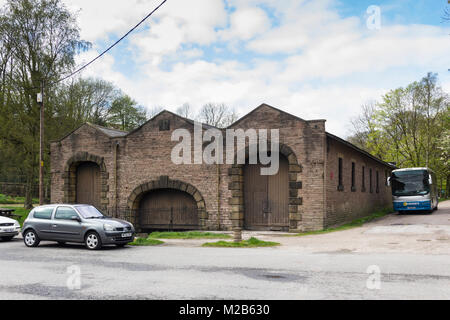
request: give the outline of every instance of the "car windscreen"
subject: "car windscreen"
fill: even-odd
[[[75,207],[82,216],[83,218],[88,219],[96,218],[100,218],[104,217],[102,213],[99,210],[92,206],[75,206]]]
[[[430,192],[429,179],[428,181],[429,176],[427,170],[414,170],[410,171],[403,171],[393,172],[391,177],[392,189],[392,194],[395,196],[406,196],[425,195]]]

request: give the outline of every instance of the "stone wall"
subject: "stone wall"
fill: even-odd
[[[88,161],[97,163],[101,170],[102,196],[102,207],[109,212],[117,213],[123,210],[131,212],[131,218],[135,222],[138,203],[144,194],[156,188],[173,188],[189,192],[196,200],[199,210],[199,224],[202,229],[225,230],[243,226],[245,215],[243,188],[243,165],[174,164],[171,160],[172,148],[179,143],[171,140],[173,129],[184,129],[194,135],[193,122],[169,112],[163,112],[130,134],[109,134],[92,125],[86,124],[59,141],[51,144],[52,203],[74,202],[75,171],[77,163]],[[289,161],[289,215],[290,231],[295,232],[318,230],[330,225],[342,223],[367,214],[376,208],[388,205],[390,201],[390,189],[384,185],[385,166],[358,151],[327,137],[325,130],[325,120],[306,121],[267,105],[262,105],[232,125],[231,129],[280,129],[280,151]],[[359,171],[362,163],[366,163],[367,179],[370,166],[375,172],[380,171],[380,192],[362,192],[360,188],[353,192],[347,186],[350,178],[349,167],[353,159],[357,165],[357,186],[359,182]],[[335,178],[338,154],[344,158],[344,191],[338,191]]]
[[[129,207],[129,198],[137,187],[153,181],[159,181],[160,177],[167,177],[171,180],[194,186],[204,201],[205,213],[201,215],[207,219],[201,219],[202,227],[206,229],[217,229],[218,223],[217,219],[218,213],[218,198],[221,188],[218,170],[216,165],[196,164],[190,164],[176,165],[171,160],[171,154],[173,147],[179,143],[170,140],[174,129],[186,129],[194,136],[194,127],[191,123],[173,114],[167,112],[159,115],[139,129],[129,134],[126,138],[114,139],[118,144],[118,184],[118,207]],[[222,210],[222,227],[229,228],[231,223],[227,214],[227,209],[225,206]],[[160,121],[168,121],[171,130],[160,130]],[[226,172],[226,167],[220,170]]]
[[[369,215],[379,209],[390,207],[392,206],[391,188],[386,185],[386,174],[390,175],[392,168],[379,162],[352,148],[330,137],[327,139],[326,190],[326,210],[325,227],[341,224]],[[343,167],[342,188],[338,188],[338,159],[343,158]],[[352,162],[355,162],[355,187],[352,191]],[[363,165],[365,168],[365,188],[363,188],[362,177]],[[369,183],[370,177],[370,168],[372,171],[372,189]],[[376,185],[376,175],[377,171],[379,176],[378,189]]]
[[[102,209],[106,209],[113,200],[113,196],[114,180],[110,178],[113,171],[113,149],[112,145],[113,141],[106,135],[102,133],[91,125],[86,124],[81,127],[62,140],[51,144],[51,203],[73,203],[75,200],[75,172],[77,163],[85,161],[94,162],[98,164],[101,170],[101,174],[102,188],[101,193]]]
[[[289,201],[290,221],[290,228],[291,232],[318,230],[323,229],[325,203],[324,202],[324,174],[325,152],[325,120],[306,121],[269,106],[263,105],[252,112],[231,126],[231,128],[254,129],[279,129],[281,147],[279,151],[287,157],[290,165],[289,169],[290,197]],[[236,181],[231,181],[234,182],[225,195],[231,202],[238,197],[243,197],[239,190],[242,190],[242,180],[241,187],[236,186]],[[245,211],[242,205],[237,205],[235,201],[232,208],[235,217],[242,221]],[[240,168],[235,165],[235,169]]]

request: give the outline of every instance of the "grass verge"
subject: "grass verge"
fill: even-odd
[[[394,212],[392,209],[388,208],[387,209],[383,209],[376,212],[369,216],[357,219],[349,223],[340,226],[317,231],[313,231],[289,235],[287,236],[306,236],[311,235],[324,234],[333,232],[342,231],[358,227],[360,227],[366,223],[370,222],[374,220],[385,216],[386,215]]]
[[[154,232],[150,234],[148,238],[157,239],[230,239],[231,237],[230,235],[221,233],[201,232],[193,231],[189,231],[191,232]]]
[[[281,243],[263,241],[253,237],[248,240],[244,240],[240,242],[218,241],[219,242],[205,243],[201,246],[206,247],[240,247],[244,248],[261,247],[268,247],[279,246],[280,244]]]
[[[159,240],[147,238],[138,238],[134,241],[130,243],[129,244],[129,245],[136,246],[154,246],[163,244],[164,242]]]
[[[12,197],[7,195],[1,194],[0,195],[0,204],[24,204],[25,202],[25,198],[23,197]],[[35,198],[33,198],[32,201],[33,204],[38,204],[39,202],[39,200]]]

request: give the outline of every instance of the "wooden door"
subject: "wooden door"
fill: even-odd
[[[279,169],[278,174],[272,176],[268,176],[268,192],[269,220],[269,225],[271,230],[289,231],[289,184],[288,175],[289,165],[287,159],[281,155],[280,157]]]
[[[249,230],[256,230],[266,228],[268,225],[268,177],[260,175],[260,171],[261,165],[247,165],[244,170],[244,200],[245,212],[244,227]]]
[[[197,204],[194,198],[186,192],[170,189],[160,189],[151,192],[144,196],[140,203],[139,212],[140,222],[140,226],[145,229],[158,229],[181,230],[198,229],[198,213]]]
[[[271,176],[263,176],[260,172],[262,165],[246,165],[244,168],[244,200],[245,212],[244,227],[249,230],[289,230],[289,215],[288,210],[289,192],[288,169],[288,162],[286,158],[280,155],[280,164],[278,174]]]
[[[98,165],[94,163],[90,162],[81,163],[77,168],[77,172],[76,175],[77,179],[76,186],[76,203],[81,204],[89,204],[94,206],[100,209],[101,203],[101,190],[100,173],[100,169]]]

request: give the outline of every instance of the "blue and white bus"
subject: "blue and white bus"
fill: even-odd
[[[424,211],[431,213],[438,208],[438,196],[436,182],[436,178],[434,172],[428,168],[406,168],[392,171],[391,175],[388,179],[388,185],[392,186],[393,204],[394,210],[399,212],[416,211]]]

